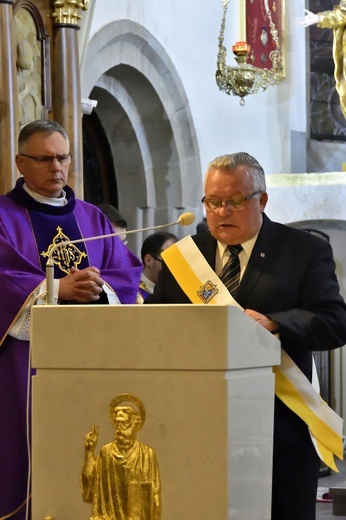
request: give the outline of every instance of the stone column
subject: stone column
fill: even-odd
[[[54,22],[53,75],[53,109],[54,119],[64,127],[70,139],[70,150],[73,156],[69,174],[69,183],[78,198],[83,198],[83,166],[82,121],[80,77],[77,31],[79,28],[78,23],[81,17],[78,13],[79,9],[87,10],[88,0],[54,0],[55,10],[52,15]]]
[[[17,149],[18,106],[15,51],[16,51],[13,17],[14,0],[0,0],[0,76],[0,184],[0,195],[8,192],[13,186],[16,178],[18,174],[15,163],[15,156]]]

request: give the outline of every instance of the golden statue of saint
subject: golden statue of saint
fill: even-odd
[[[346,119],[346,65],[344,62],[346,59],[346,0],[341,0],[339,5],[334,7],[333,10],[326,11],[315,14],[305,9],[306,15],[297,21],[299,25],[306,27],[316,24],[321,28],[329,28],[333,30],[333,46],[334,74],[336,85],[336,89],[339,95],[341,107],[344,116]]]
[[[109,411],[109,417],[115,429],[115,436],[114,441],[102,447],[99,453],[95,458],[95,449],[98,437],[98,427],[93,425],[91,430],[85,437],[85,458],[81,478],[81,488],[84,501],[92,504],[92,515],[89,520],[160,520],[161,514],[160,479],[157,459],[153,448],[137,440],[137,433],[143,425],[145,420],[145,409],[143,403],[130,394],[120,394],[111,401]]]

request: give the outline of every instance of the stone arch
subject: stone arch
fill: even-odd
[[[121,20],[110,23],[95,34],[89,43],[81,73],[82,98],[89,97],[98,101],[96,111],[105,129],[111,145],[118,185],[119,207],[131,224],[149,226],[174,220],[184,210],[191,210],[200,206],[199,201],[201,190],[201,169],[199,151],[192,117],[187,97],[177,71],[161,44],[143,26],[128,20]]]

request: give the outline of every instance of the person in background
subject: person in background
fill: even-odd
[[[320,28],[328,28],[333,30],[333,53],[335,86],[340,98],[340,105],[344,116],[346,119],[346,66],[345,62],[346,56],[346,45],[345,41],[346,35],[346,0],[341,0],[340,3],[331,10],[320,12],[316,14],[306,9],[305,10],[305,16],[297,20],[298,25],[305,27],[308,27],[315,24]]]
[[[158,274],[161,269],[162,260],[160,253],[177,241],[177,237],[173,234],[168,232],[157,232],[148,236],[143,242],[141,250],[141,257],[144,268],[143,269],[139,285],[139,293],[143,300],[150,294],[152,294],[153,290],[158,278]]]
[[[174,262],[174,244],[163,263],[153,294],[146,298],[145,304],[172,304],[201,303],[200,295],[205,296],[207,304],[222,295],[223,302],[239,305],[248,316],[269,332],[280,336],[282,349],[291,359],[305,386],[315,395],[311,384],[313,371],[313,351],[332,350],[346,344],[346,305],[341,295],[336,275],[332,249],[329,243],[310,233],[271,221],[265,213],[268,197],[263,169],[256,159],[249,154],[241,152],[218,157],[209,164],[205,177],[203,199],[209,230],[179,242],[179,254],[196,274],[196,281],[185,276]],[[275,399],[271,520],[315,520],[316,499],[320,462],[305,421],[284,403],[286,396],[283,392]],[[216,274],[218,278],[213,284],[209,281]],[[340,441],[339,451],[342,450],[342,435]],[[213,290],[202,289],[213,285]]]
[[[102,203],[97,206],[104,214],[108,218],[112,225],[114,232],[119,233],[119,237],[124,244],[127,245],[126,236],[126,230],[128,226],[127,222],[124,218],[114,206],[106,203]]]
[[[11,191],[0,198],[0,314],[0,517],[15,520],[26,520],[26,510],[28,506],[27,487],[29,472],[27,438],[31,437],[26,417],[26,409],[30,396],[28,376],[30,369],[29,349],[31,310],[36,303],[44,303],[46,295],[46,263],[53,245],[72,240],[113,233],[109,222],[98,208],[76,198],[71,188],[67,185],[69,168],[72,157],[69,151],[69,140],[65,131],[58,123],[48,120],[37,120],[26,125],[20,130],[16,163],[21,176]],[[64,245],[52,254],[54,266],[54,299],[57,304],[75,303],[79,304],[100,303],[130,304],[135,303],[143,264],[117,237]]]
[[[196,233],[201,233],[205,231],[208,231],[209,228],[206,217],[205,217],[197,224],[196,229]]]

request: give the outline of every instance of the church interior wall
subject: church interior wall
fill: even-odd
[[[309,140],[307,147],[307,172],[321,172],[344,171],[346,163],[346,142],[330,141],[325,141]]]
[[[285,56],[287,78],[277,87],[269,87],[266,92],[261,92],[246,99],[245,106],[241,107],[238,98],[219,91],[215,81],[218,40],[222,15],[222,2],[217,0],[209,1],[202,9],[199,2],[192,0],[186,6],[175,2],[158,3],[156,0],[123,2],[111,7],[112,2],[105,0],[97,0],[93,21],[90,28],[89,40],[97,33],[101,33],[110,21],[110,13],[114,12],[114,19],[123,20],[130,20],[144,27],[164,48],[180,78],[189,103],[195,127],[201,158],[201,175],[210,160],[219,154],[246,149],[260,160],[268,173],[278,173],[291,171],[290,130],[306,131],[306,110],[305,99],[306,81],[305,76],[300,73],[305,54],[305,32],[296,26],[295,19],[303,12],[304,2],[295,2],[286,13]],[[235,2],[230,2],[226,31],[226,42],[228,49],[227,61],[231,66],[234,62],[231,47],[239,38],[239,23],[233,15]],[[88,68],[94,65],[89,60]]]
[[[87,55],[87,62],[96,64],[94,69],[82,68],[82,97],[96,97],[99,103],[95,110],[102,121],[112,148],[119,192],[119,208],[131,227],[147,227],[158,223],[175,221],[183,209],[199,209],[202,217],[202,206],[199,202],[202,195],[200,173],[201,169],[196,134],[186,96],[180,80],[165,50],[147,31],[136,23],[121,20],[107,25],[90,40]],[[130,237],[132,248],[137,251],[144,237]],[[193,232],[195,228],[183,231]],[[179,229],[177,236],[183,234]]]
[[[210,160],[221,153],[245,150],[258,158],[268,173],[335,171],[341,170],[340,154],[345,154],[345,144],[339,144],[340,153],[335,154],[335,144],[326,142],[322,144],[330,158],[326,167],[319,169],[323,162],[323,154],[319,155],[319,144],[306,138],[306,160],[297,161],[297,151],[301,154],[301,146],[296,140],[292,140],[292,132],[300,132],[306,135],[308,131],[308,87],[307,32],[297,25],[296,21],[304,12],[305,0],[298,0],[286,7],[284,43],[285,51],[286,79],[277,87],[270,87],[265,91],[248,97],[244,107],[240,107],[238,98],[219,91],[215,81],[217,46],[222,14],[222,0],[212,0],[202,7],[197,0],[187,3],[133,0],[114,4],[111,0],[94,0],[93,9],[83,17],[80,38],[81,59],[85,59],[88,42],[97,32],[102,32],[111,20],[130,20],[142,26],[164,47],[184,86],[195,127],[200,153],[201,175]],[[225,36],[228,53],[227,60],[229,65],[234,64],[231,48],[232,44],[239,39],[238,0],[230,2]],[[88,68],[98,67],[96,63],[88,61]]]
[[[307,137],[306,132],[302,132],[291,130],[291,171],[293,172],[300,173],[307,172],[307,164],[308,160],[307,155]]]

